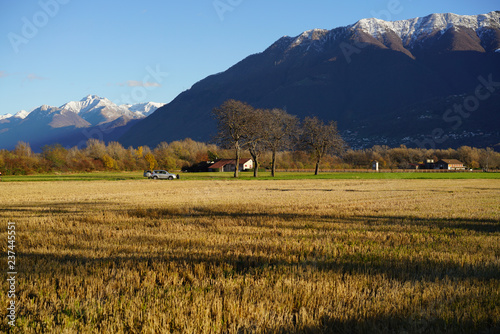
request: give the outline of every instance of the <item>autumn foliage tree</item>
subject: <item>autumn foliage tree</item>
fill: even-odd
[[[67,164],[67,160],[68,150],[63,147],[59,144],[52,145],[47,145],[42,148],[42,156],[47,162],[50,169],[60,170],[64,169],[65,165]]]
[[[154,170],[158,165],[158,164],[154,155],[150,152],[146,154],[145,153],[144,157],[147,162],[148,162],[150,171],[151,170]]]
[[[116,167],[116,162],[112,157],[107,154],[104,154],[101,159],[103,163],[103,164],[106,168],[107,169],[112,169]]]

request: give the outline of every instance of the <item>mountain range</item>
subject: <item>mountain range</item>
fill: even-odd
[[[148,145],[152,147],[163,141],[169,142],[189,137],[199,141],[209,141],[216,130],[211,111],[228,99],[238,99],[259,108],[282,108],[299,117],[316,116],[326,121],[335,119],[344,139],[354,148],[363,148],[378,145],[443,148],[467,145],[479,147],[494,146],[500,142],[500,11],[477,15],[435,14],[424,17],[391,22],[373,18],[361,20],[351,25],[330,30],[320,29],[309,30],[295,37],[283,36],[261,53],[249,56],[223,72],[212,75],[198,82],[167,104],[149,102],[132,105],[117,105],[105,98],[90,94],[80,101],[71,101],[59,107],[43,105],[29,112],[23,110],[16,113],[0,116],[0,148],[12,149],[18,141],[29,142],[35,151],[47,144],[59,143],[65,146],[82,146],[90,137],[108,141],[117,140],[126,146]]]
[[[363,19],[352,25],[329,30],[313,29],[294,37],[284,36],[260,53],[249,56],[225,71],[205,78],[148,117],[132,125],[119,140],[126,145],[155,145],[162,141],[172,141],[188,137],[201,141],[209,140],[216,129],[210,111],[228,99],[238,99],[260,108],[283,108],[300,118],[313,115],[325,120],[336,120],[344,137],[352,147],[361,148],[379,144],[394,146],[453,147],[462,145],[491,146],[500,143],[500,15],[498,11],[480,15],[433,14],[425,17],[392,22],[375,19]]]
[[[29,112],[22,110],[14,115],[9,114],[0,116],[0,138],[1,148],[11,149],[20,141],[29,142],[33,149],[38,150],[44,145],[58,143],[67,146],[83,145],[89,138],[95,138],[107,141],[116,140],[134,123],[148,116],[164,104],[151,102],[132,105],[117,105],[107,99],[94,95],[89,95],[78,101],[72,101],[57,107],[43,105]]]

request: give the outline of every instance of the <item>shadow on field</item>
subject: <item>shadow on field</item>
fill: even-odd
[[[239,221],[244,221],[251,224],[252,219],[259,222],[266,220],[292,221],[295,223],[285,227],[293,229],[301,229],[305,227],[301,223],[321,222],[322,223],[332,223],[332,228],[335,228],[335,222],[348,223],[362,223],[378,225],[396,225],[401,226],[405,225],[423,227],[445,229],[459,229],[489,233],[500,232],[500,220],[488,219],[440,218],[424,218],[412,216],[406,216],[356,215],[341,217],[330,215],[325,215],[298,213],[249,212],[231,212],[220,210],[216,210],[203,207],[195,207],[186,209],[169,208],[163,209],[139,209],[127,211],[127,215],[138,218],[169,219],[193,217],[194,218],[229,218]]]
[[[75,276],[90,277],[94,275],[102,278],[104,285],[114,286],[114,281],[123,278],[118,273],[129,272],[140,272],[140,280],[134,288],[137,294],[148,271],[168,270],[179,277],[179,283],[188,289],[212,282],[237,278],[247,275],[254,275],[258,278],[267,276],[271,273],[275,273],[277,277],[292,277],[299,279],[308,280],[312,272],[317,271],[327,272],[335,275],[336,279],[345,282],[353,281],[353,275],[384,275],[388,279],[398,280],[402,282],[415,281],[459,280],[474,279],[476,283],[493,279],[498,280],[500,269],[498,265],[476,265],[464,267],[450,261],[440,261],[429,259],[422,261],[407,261],[396,259],[387,260],[377,256],[365,257],[357,254],[335,258],[307,256],[296,261],[286,260],[286,255],[278,248],[269,248],[268,253],[279,252],[272,258],[270,253],[261,256],[247,255],[229,255],[229,248],[212,245],[208,241],[195,243],[186,249],[186,243],[168,243],[169,252],[164,254],[123,253],[112,256],[97,258],[75,255],[61,255],[50,253],[19,253],[22,275],[35,280],[39,278],[52,281],[55,293],[64,294],[68,288],[69,277]],[[419,319],[418,314],[408,315],[394,310],[390,316],[371,316],[360,314],[355,315],[358,319],[342,319],[323,317],[316,321],[317,325],[305,325],[301,323],[300,310],[294,309],[288,316],[283,326],[266,330],[267,333],[445,333],[453,332],[472,333],[480,332],[497,333],[500,325],[498,319],[490,318],[472,321],[455,318],[456,314],[451,314],[449,319],[435,318]],[[132,238],[123,240],[123,245],[142,242],[147,250],[147,239]],[[461,301],[445,299],[436,302],[446,304],[457,303]],[[81,247],[75,250],[92,254],[92,248]],[[202,263],[204,269],[201,274],[197,270]],[[473,297],[465,295],[460,298],[467,300]],[[372,294],[366,298],[381,298]],[[155,282],[159,287],[163,283]]]
[[[299,329],[291,326],[277,329],[271,332],[276,333],[383,333],[448,333],[452,332],[469,333],[500,333],[500,321],[492,319],[484,322],[475,322],[471,320],[466,320],[454,318],[450,319],[437,318],[431,319],[420,319],[408,318],[401,314],[396,314],[392,316],[367,317],[361,320],[348,319],[344,320],[334,319],[326,317],[322,317],[317,326],[303,326]],[[297,326],[301,325],[296,323]]]
[[[359,216],[358,219],[375,220],[379,221],[379,224],[389,224],[406,225],[444,229],[460,229],[472,231],[489,233],[500,232],[500,220],[490,219],[474,219],[452,218],[423,218],[411,216],[385,216],[368,215],[364,216]]]
[[[386,245],[393,248],[393,253],[360,252],[352,251],[349,255],[341,249],[335,257],[331,251],[312,250],[307,247],[285,247],[281,241],[289,239],[296,243],[298,237],[291,237],[295,230],[310,230],[313,234],[315,229],[324,233],[330,230],[350,229],[350,225],[362,233],[367,230],[394,226],[396,235],[402,226],[421,227],[454,238],[462,230],[480,233],[500,233],[500,222],[494,219],[426,218],[408,216],[354,215],[343,217],[303,213],[252,211],[229,211],[225,208],[208,208],[204,207],[149,209],[145,208],[122,210],[117,207],[113,212],[137,219],[136,229],[150,232],[137,235],[122,235],[117,228],[108,229],[106,235],[100,227],[104,220],[96,223],[84,217],[74,217],[77,224],[94,224],[95,228],[61,230],[56,233],[71,235],[75,241],[60,246],[71,250],[73,254],[87,254],[91,256],[46,254],[25,252],[19,255],[34,266],[25,268],[26,272],[50,270],[51,265],[39,265],[39,263],[50,263],[59,267],[65,267],[72,272],[72,267],[90,264],[104,266],[110,263],[120,267],[133,262],[166,262],[185,267],[194,267],[197,263],[210,267],[228,267],[235,275],[258,273],[270,268],[300,273],[308,270],[334,272],[343,275],[383,275],[401,281],[414,281],[443,279],[447,277],[465,279],[472,278],[484,280],[499,279],[500,265],[487,262],[465,265],[448,260],[430,258],[408,259],[404,257],[405,251],[398,255],[398,248],[413,247],[413,244]],[[233,242],[213,244],[208,240],[177,240],[175,235],[154,235],[155,228],[172,220],[180,220],[183,224],[194,225],[196,229],[206,228],[216,230],[217,220],[227,218],[230,223],[226,228],[227,239],[243,238],[241,243]],[[101,213],[95,202],[83,203],[64,203],[52,203],[48,208],[15,207],[3,210],[14,212],[18,210],[33,210],[33,214],[52,214],[79,213],[91,208]],[[258,232],[270,240],[277,241],[265,244],[258,242],[245,242],[245,238],[255,240],[255,235],[247,235],[238,228],[233,235],[230,228],[236,226],[252,226],[265,227]],[[109,241],[115,236],[122,247],[141,245],[144,253],[131,253],[123,252],[114,256],[103,257],[98,254],[110,254],[107,248],[117,246]],[[159,245],[164,245],[164,251],[152,253],[147,250]],[[334,247],[353,247],[347,239],[344,244]]]
[[[140,281],[136,282],[131,293],[139,293],[148,271],[168,270],[179,278],[178,282],[189,291],[206,283],[236,278],[241,275],[259,275],[261,271],[266,270],[265,277],[271,272],[276,272],[277,277],[292,277],[307,280],[311,270],[322,270],[337,273],[338,280],[349,282],[355,279],[350,275],[363,274],[385,274],[387,278],[404,281],[427,280],[434,283],[438,279],[446,279],[455,280],[469,278],[489,280],[498,278],[499,267],[476,266],[468,268],[461,268],[456,264],[434,261],[393,261],[386,263],[364,263],[354,256],[331,260],[306,261],[298,263],[278,259],[272,260],[254,256],[226,256],[223,248],[220,254],[209,255],[193,254],[182,254],[182,249],[176,254],[147,256],[138,254],[97,258],[92,258],[81,256],[64,256],[53,254],[21,254],[22,275],[35,280],[39,278],[53,282],[54,291],[60,299],[71,287],[71,276],[91,277],[95,275],[103,280],[103,286],[114,286],[117,280],[124,278],[119,273],[128,272],[140,272]],[[450,318],[445,319],[424,315],[420,319],[418,312],[408,315],[407,311],[389,310],[390,315],[370,316],[362,313],[346,314],[346,320],[324,316],[316,320],[317,325],[306,325],[301,322],[301,310],[294,309],[282,318],[282,326],[265,329],[266,333],[446,333],[454,332],[467,333],[498,333],[500,323],[498,319],[485,317],[472,321],[455,317],[460,313],[449,313]],[[444,298],[435,302],[449,305],[452,309],[461,300]],[[204,264],[203,274],[199,274],[196,269],[200,264]],[[462,300],[471,300],[472,296],[465,295],[461,296]],[[374,293],[366,298],[382,298]],[[157,281],[158,290],[166,288]],[[37,294],[33,294],[31,298],[37,298]],[[87,284],[84,280],[79,284]]]
[[[58,214],[87,213],[91,210],[98,208],[98,206],[110,205],[110,202],[100,201],[90,201],[88,202],[51,202],[50,204],[44,203],[34,203],[23,205],[8,206],[0,207],[0,213],[30,213],[35,214],[39,216],[44,216]]]
[[[447,279],[471,279],[482,280],[499,279],[500,266],[490,263],[464,265],[450,260],[424,259],[410,259],[388,258],[381,255],[356,253],[343,255],[335,257],[297,251],[285,251],[276,246],[261,250],[259,255],[235,254],[235,246],[214,245],[208,242],[180,242],[174,243],[168,242],[168,250],[165,254],[139,253],[135,252],[128,254],[123,252],[115,256],[96,257],[76,255],[61,255],[49,253],[19,253],[20,261],[25,267],[22,271],[26,273],[51,273],[51,267],[71,274],[79,267],[107,267],[111,265],[117,268],[135,268],[141,266],[154,270],[154,266],[161,264],[169,264],[182,269],[182,271],[194,272],[196,265],[203,264],[206,269],[225,268],[224,277],[231,277],[241,275],[258,275],[269,270],[300,275],[313,272],[326,272],[338,275],[340,280],[344,281],[353,275],[383,275],[388,278],[403,282],[412,281],[431,281]],[[80,247],[68,244],[67,248],[77,253],[95,254],[97,250],[90,247]],[[143,238],[130,238],[120,243],[124,246],[136,244],[142,242],[146,250],[148,245]]]
[[[113,212],[127,215],[134,218],[159,219],[194,218],[222,219],[229,218],[239,223],[244,221],[245,225],[270,226],[269,221],[274,220],[282,222],[294,222],[290,224],[281,224],[282,228],[299,229],[310,228],[312,223],[331,223],[331,228],[335,229],[335,223],[367,224],[367,227],[381,225],[411,226],[444,229],[456,229],[487,233],[500,232],[500,219],[490,219],[438,218],[425,218],[413,216],[367,215],[355,215],[343,216],[285,212],[247,211],[229,211],[226,207],[220,210],[204,207],[150,209],[145,208],[122,210],[116,205],[114,209],[110,209],[110,203],[105,201],[88,202],[65,202],[46,204],[37,204],[9,206],[0,207],[0,217],[5,216],[11,218],[23,217],[27,214],[32,214],[38,217],[50,216],[60,214],[85,214],[90,211],[95,212]],[[327,228],[323,224],[322,229]]]

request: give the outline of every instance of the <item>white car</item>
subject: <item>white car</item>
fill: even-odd
[[[169,171],[163,170],[155,170],[151,171],[146,171],[144,172],[144,176],[149,178],[150,179],[166,179],[171,180],[180,178],[178,177],[180,176],[167,172]]]

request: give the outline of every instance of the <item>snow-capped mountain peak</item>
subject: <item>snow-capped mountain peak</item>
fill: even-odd
[[[31,113],[25,110],[21,110],[19,111],[12,117],[16,118],[23,119],[27,117],[27,116]]]
[[[12,114],[0,115],[0,120],[10,122],[10,120],[18,119],[19,121],[27,119],[37,119],[49,117],[61,116],[65,115],[71,119],[81,119],[78,123],[80,126],[86,122],[90,125],[96,125],[108,123],[123,117],[123,122],[128,122],[129,120],[145,118],[164,105],[163,103],[148,102],[131,105],[117,105],[108,99],[100,97],[96,95],[88,95],[79,101],[71,101],[59,107],[55,107],[47,105],[43,105],[36,108],[29,112],[22,110],[13,115]]]
[[[43,117],[47,117],[51,114],[60,110],[56,107],[54,107],[47,105],[43,105],[37,108],[36,108],[29,113],[30,114],[23,119],[26,119],[36,117],[38,118]]]
[[[25,110],[21,110],[19,111],[13,115],[9,113],[4,115],[0,115],[0,121],[3,120],[7,120],[11,118],[13,119],[17,119],[21,120],[26,118],[30,113]]]
[[[148,102],[131,105],[117,105],[108,99],[94,95],[87,95],[81,100],[67,102],[59,107],[42,105],[29,112],[22,110],[14,114],[0,115],[0,143],[5,147],[14,147],[18,141],[27,141],[39,149],[44,145],[56,142],[66,146],[80,145],[88,139],[89,134],[97,133],[104,141],[116,140],[133,124],[146,117],[164,105],[163,103]]]
[[[102,98],[96,95],[88,95],[79,101],[71,101],[65,104],[60,107],[62,109],[66,109],[78,114],[82,114],[90,111],[95,108],[100,106],[103,107],[112,107],[117,108],[117,106],[109,100],[105,98]]]
[[[399,36],[405,45],[411,44],[421,37],[426,36],[434,32],[444,32],[453,27],[457,29],[466,28],[474,31],[478,33],[485,28],[500,28],[500,11],[477,15],[459,15],[451,13],[439,14],[433,14],[423,17],[419,17],[412,19],[397,21],[386,21],[374,18],[366,19],[361,20],[349,27],[353,30],[361,30],[369,34],[375,38],[378,38],[390,31]]]
[[[299,37],[297,37],[296,41],[312,40],[316,40],[323,36],[324,34],[328,32],[328,30],[322,29],[312,29],[302,33]]]
[[[80,100],[83,101],[90,100],[101,99],[99,96],[95,95],[92,95],[90,94],[85,97]]]
[[[100,97],[96,95],[88,95],[79,101],[72,101],[65,104],[59,108],[69,110],[81,116],[85,119],[86,118],[85,114],[94,113],[97,111],[106,113],[106,118],[116,118],[122,116],[126,116],[133,119],[146,117],[164,105],[164,103],[148,102],[135,104],[133,105],[129,104],[117,105],[108,99]]]
[[[499,48],[490,45],[490,41],[495,39],[496,31],[500,30],[500,11],[476,15],[459,15],[450,13],[440,14],[432,14],[427,16],[398,21],[386,21],[375,18],[363,19],[349,26],[336,28],[331,30],[319,29],[308,30],[295,37],[283,36],[268,49],[284,51],[286,57],[291,51],[306,52],[322,52],[336,40],[358,40],[364,34],[368,34],[389,48],[395,48],[411,57],[415,57],[411,52],[419,43],[429,37],[437,36],[438,38],[452,28],[456,31],[469,30],[476,33],[480,40],[481,45],[476,48],[480,51],[486,46],[487,52],[494,51]],[[469,33],[464,34],[462,38],[474,38]],[[396,44],[400,44],[399,48]]]
[[[288,49],[290,49],[294,48],[298,46],[308,46],[315,41],[317,41],[324,37],[329,31],[324,29],[313,29],[304,32],[300,35],[294,38],[291,38],[294,41],[289,45]],[[285,36],[281,39],[287,40],[290,39],[289,37]]]

